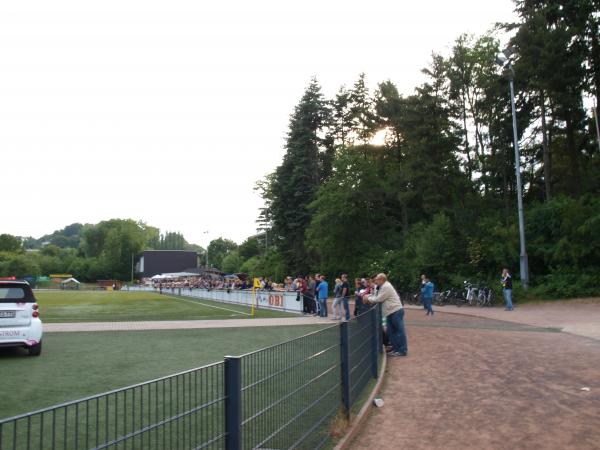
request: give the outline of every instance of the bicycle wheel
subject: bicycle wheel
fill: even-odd
[[[495,295],[494,291],[490,289],[490,292],[488,298],[488,306],[493,306],[495,299]]]
[[[478,294],[477,299],[477,305],[478,307],[482,307],[485,306],[486,297],[485,292],[483,289],[481,289]]]

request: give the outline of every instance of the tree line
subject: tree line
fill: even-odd
[[[514,62],[518,135],[520,145],[530,269],[535,293],[548,296],[597,294],[600,276],[600,155],[592,106],[596,103],[600,87],[599,0],[521,0],[514,2],[519,21],[500,25],[484,36],[459,35],[448,55],[434,53],[424,73],[426,80],[410,95],[402,95],[391,81],[380,82],[372,92],[363,73],[351,87],[342,86],[333,98],[325,98],[316,79],[312,80],[291,115],[283,160],[276,170],[257,185],[266,203],[259,217],[260,228],[276,239],[263,259],[269,258],[268,274],[275,277],[319,271],[332,274],[344,272],[362,276],[381,271],[390,273],[395,282],[407,290],[416,285],[419,273],[428,272],[440,285],[455,284],[466,277],[486,280],[495,278],[503,266],[517,271],[519,260],[513,132],[507,74],[495,63],[501,49],[498,36],[505,32],[516,55]],[[374,145],[374,136],[385,133],[384,145]]]
[[[70,273],[82,281],[95,281],[99,279],[112,279],[129,280],[131,276],[132,255],[135,263],[143,250],[191,250],[203,253],[202,247],[187,242],[182,234],[177,232],[160,233],[159,229],[142,222],[129,219],[112,219],[93,224],[73,224],[37,239],[30,237],[23,238],[6,234],[0,235],[0,277],[14,276],[18,277],[33,276],[46,276],[54,273]]]
[[[159,229],[143,222],[129,219],[110,219],[94,224],[85,224],[75,223],[39,238],[14,236],[9,234],[0,234],[0,277],[9,277],[14,276],[18,278],[44,276],[51,274],[71,274],[81,281],[94,282],[99,279],[115,279],[125,281],[130,280],[131,276],[132,257],[135,266],[144,250],[184,250],[197,252],[201,266],[205,264],[207,253],[209,266],[230,273],[245,272],[254,274],[268,271],[267,266],[271,261],[265,257],[264,240],[259,235],[249,237],[240,244],[228,239],[221,237],[212,240],[206,249],[188,242],[182,233],[168,231],[162,234]]]
[[[512,117],[507,75],[495,62],[500,49],[499,36],[507,36],[516,56],[514,63],[518,134],[524,190],[526,236],[533,293],[550,297],[598,294],[600,275],[600,152],[592,106],[596,105],[600,88],[600,0],[516,0],[517,22],[497,25],[492,31],[481,36],[459,35],[448,54],[433,53],[429,65],[422,70],[426,80],[409,95],[402,95],[389,79],[371,90],[363,73],[352,86],[341,86],[332,98],[325,98],[316,79],[312,79],[290,116],[283,161],[255,187],[265,200],[258,219],[259,233],[240,244],[218,237],[207,248],[209,264],[228,273],[242,272],[275,279],[314,272],[366,276],[383,270],[401,289],[414,289],[420,273],[427,272],[441,287],[460,284],[463,279],[494,280],[503,266],[518,272],[519,255]],[[0,235],[0,276],[67,272],[91,281],[100,278],[130,279],[131,254],[137,255],[144,249],[194,249],[205,259],[205,250],[186,241],[180,233],[160,233],[158,229],[139,221],[114,219],[91,225],[74,224],[39,240]],[[373,138],[384,136],[384,143]]]

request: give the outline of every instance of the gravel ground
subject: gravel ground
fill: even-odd
[[[560,332],[554,320],[547,321],[542,329],[529,325],[439,312],[432,318],[425,318],[421,310],[410,309],[407,313],[409,357],[392,359],[389,363],[381,396],[385,403],[382,408],[372,410],[350,449],[437,449],[452,450],[539,449],[600,449],[600,341]],[[523,308],[510,313],[513,319]],[[590,387],[590,392],[581,391],[581,387]]]
[[[508,312],[501,307],[487,308],[446,306],[433,308],[440,312],[448,312],[494,319],[542,327],[557,328],[572,334],[589,337],[600,340],[600,298],[586,299],[526,304],[522,306],[516,306],[514,311]],[[410,309],[419,309],[411,306]]]

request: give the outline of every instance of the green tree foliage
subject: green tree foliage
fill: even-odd
[[[546,189],[551,189],[558,194],[566,194],[577,197],[584,193],[587,184],[598,187],[597,161],[593,159],[595,151],[592,138],[594,132],[592,122],[587,116],[583,102],[583,93],[598,95],[600,60],[598,44],[598,2],[593,0],[520,0],[515,3],[521,22],[508,26],[518,30],[511,42],[519,52],[520,58],[515,66],[517,78],[522,80],[523,97],[529,97],[536,107],[532,120],[540,120],[545,161],[548,166]]]
[[[0,234],[0,251],[9,252],[17,252],[21,251],[22,247],[22,243],[21,239],[15,236],[8,234]]]
[[[314,197],[322,177],[319,154],[325,151],[322,129],[330,122],[329,110],[317,82],[314,78],[309,85],[291,117],[286,144],[286,151],[282,164],[276,169],[267,192],[270,199],[270,214],[272,218],[274,231],[273,235],[282,237],[278,243],[289,269],[300,270],[307,270],[309,257],[304,242],[304,233],[311,220],[311,214],[307,207]]]
[[[184,237],[181,233],[175,232],[167,232],[160,236],[158,242],[157,241],[153,249],[160,250],[183,250],[187,249],[188,245]]]
[[[51,244],[63,248],[73,248],[77,249],[79,247],[83,225],[79,223],[73,223],[59,230],[57,230],[50,234],[45,235],[38,239],[30,237],[24,239],[24,247],[27,249],[39,249],[46,245]]]
[[[247,260],[255,256],[257,256],[261,253],[260,244],[258,236],[251,236],[246,239],[243,243],[239,245],[238,250],[239,255],[242,259]]]
[[[82,246],[85,256],[89,258],[96,258],[98,262],[98,272],[102,273],[106,268],[119,279],[129,279],[131,272],[132,257],[134,258],[146,247],[147,239],[145,225],[140,222],[136,222],[130,219],[112,219],[84,228]]]
[[[271,214],[274,234],[282,237],[273,250],[287,271],[365,274],[386,270],[402,288],[414,289],[420,273],[426,271],[441,284],[456,284],[462,277],[493,280],[504,265],[518,272],[519,254],[512,119],[508,77],[495,63],[500,47],[497,34],[489,33],[482,36],[459,35],[447,57],[434,53],[430,65],[423,71],[427,78],[412,95],[402,96],[391,81],[381,82],[372,96],[362,74],[350,90],[342,86],[333,98],[325,101],[329,113],[327,121],[314,120],[305,141],[312,144],[308,161],[289,138],[282,166],[261,184],[267,214]],[[600,45],[599,41],[600,3],[596,0],[517,0],[518,22],[498,28],[511,31],[510,44],[516,51],[512,59],[516,93],[518,139],[520,143],[530,267],[536,291],[545,295],[587,294],[596,289],[600,268],[596,238],[589,233],[598,225],[600,182],[600,161],[593,120],[584,98],[600,93]],[[299,125],[324,102],[314,83],[292,115],[290,130],[309,129]],[[328,135],[334,151],[329,175],[316,180],[318,154],[326,149],[319,137]],[[252,257],[242,265],[249,271],[266,270],[262,265],[266,258]],[[387,134],[384,146],[370,145],[371,136],[382,129]]]
[[[239,254],[237,250],[232,250],[225,255],[222,260],[220,267],[222,271],[228,274],[238,273],[240,271],[242,264],[242,259]]]
[[[211,241],[208,247],[208,251],[209,265],[216,268],[223,270],[222,267],[224,258],[232,252],[237,249],[237,245],[234,241],[220,237],[220,238]]]
[[[141,251],[147,249],[163,249],[204,251],[201,247],[187,242],[181,233],[167,232],[161,235],[159,229],[140,221],[113,219],[95,224],[73,224],[37,239],[31,237],[23,239],[26,254],[21,246],[21,238],[8,235],[0,235],[0,276],[28,276],[47,275],[53,273],[70,273],[82,281],[95,281],[99,279],[117,279],[130,280],[132,255],[136,263]]]
[[[40,268],[39,266],[31,255],[24,254],[20,254],[15,256],[8,261],[6,265],[6,271],[13,276],[20,278],[27,276],[36,276],[40,274]]]

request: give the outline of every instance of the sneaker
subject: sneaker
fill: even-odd
[[[408,355],[406,353],[402,353],[394,351],[393,351],[389,353],[388,352],[388,356],[393,357],[404,357]]]

